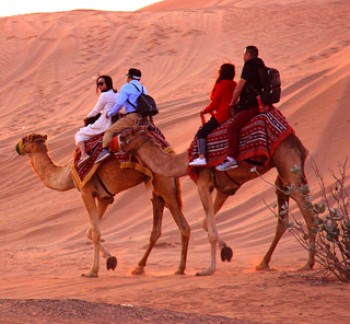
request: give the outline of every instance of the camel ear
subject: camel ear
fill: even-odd
[[[47,136],[46,133],[43,137],[45,141],[47,140]]]

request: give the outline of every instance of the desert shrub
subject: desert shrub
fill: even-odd
[[[313,204],[310,192],[309,186],[305,185],[298,188],[289,187],[284,189],[283,193],[287,195],[292,195],[293,191],[297,190],[299,194],[304,195],[306,203],[305,208],[309,208],[313,210],[315,217],[314,221],[315,225],[313,230],[316,232],[315,253],[315,261],[321,265],[323,275],[327,277],[333,274],[341,281],[350,283],[350,196],[345,184],[347,159],[344,164],[338,163],[338,171],[339,175],[331,174],[335,182],[330,186],[326,187],[322,177],[318,171],[314,162],[314,170],[321,189],[321,197],[320,202]],[[288,202],[281,206],[281,215],[290,213],[291,220],[288,224],[288,229],[303,248],[309,250],[308,241],[309,235],[304,221],[297,220],[294,214],[290,212]],[[296,165],[290,170],[294,173],[301,172],[300,167]],[[276,209],[268,206],[275,216],[279,217]],[[256,167],[250,171],[257,172]]]
[[[316,168],[314,168],[320,185],[322,198],[320,202],[313,204],[309,201],[310,205],[306,208],[313,208],[315,215],[315,225],[314,229],[317,233],[315,251],[315,261],[323,267],[325,277],[333,273],[340,281],[346,282],[350,282],[350,197],[345,185],[346,179],[346,167],[347,161],[343,164],[338,163],[338,171],[339,175],[331,174],[335,182],[327,189],[322,178]],[[308,249],[307,241],[308,237],[307,229],[305,223],[297,220],[292,213],[293,220],[289,224],[289,229],[296,239],[304,248]]]

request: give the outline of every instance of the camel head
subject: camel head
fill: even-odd
[[[35,134],[30,134],[25,136],[18,142],[16,146],[16,150],[19,155],[25,155],[26,153],[30,153],[47,152],[47,144],[46,146],[47,135]]]
[[[150,134],[148,133],[147,128],[146,126],[134,126],[132,127],[126,131],[122,132],[118,137],[119,147],[125,152],[131,153],[135,153],[145,142],[152,138]]]

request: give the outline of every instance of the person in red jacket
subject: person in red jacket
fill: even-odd
[[[212,116],[209,121],[200,128],[196,135],[199,153],[198,157],[189,163],[190,166],[204,166],[207,164],[205,156],[206,154],[206,137],[215,129],[228,120],[231,116],[229,110],[229,105],[232,99],[233,93],[237,84],[234,80],[235,74],[235,65],[228,63],[224,63],[219,70],[219,76],[215,83],[210,96],[211,102],[208,106],[201,111],[201,114],[205,114],[210,113]]]

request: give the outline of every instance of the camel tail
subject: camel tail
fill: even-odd
[[[301,169],[303,173],[303,181],[306,185],[307,182],[307,179],[305,173],[305,162],[309,154],[309,153],[308,149],[304,146],[300,139],[296,136],[294,136],[292,137],[293,141],[293,144],[297,147],[300,154],[301,165]]]

